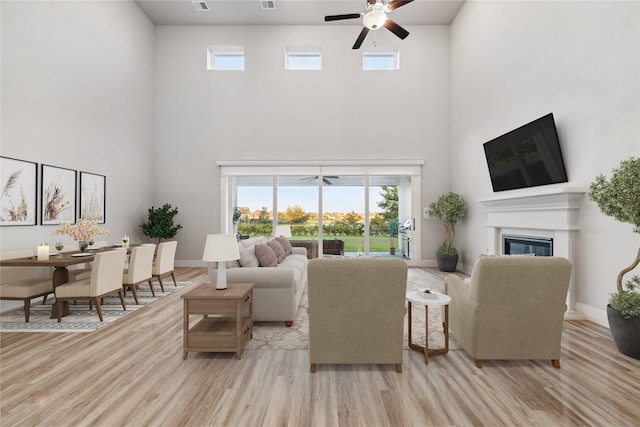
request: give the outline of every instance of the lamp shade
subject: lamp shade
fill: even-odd
[[[275,231],[274,236],[277,236],[292,237],[292,234],[290,225],[277,225]]]
[[[204,250],[202,260],[209,262],[219,262],[235,260],[240,258],[237,241],[235,236],[230,234],[209,234],[207,236]]]

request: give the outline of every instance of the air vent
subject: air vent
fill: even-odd
[[[261,0],[260,2],[263,10],[271,10],[275,9],[275,1],[271,0]]]
[[[203,1],[192,1],[192,2],[194,6],[197,11],[209,11],[209,7],[207,3]]]

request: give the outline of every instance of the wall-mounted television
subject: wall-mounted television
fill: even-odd
[[[484,148],[492,185],[494,192],[530,187],[559,183],[568,181],[553,115],[550,113],[542,117],[485,143]]]

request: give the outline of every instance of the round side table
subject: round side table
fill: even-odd
[[[406,298],[408,302],[408,343],[410,348],[424,353],[425,362],[427,365],[430,356],[442,355],[448,353],[449,345],[448,318],[448,306],[451,300],[448,295],[437,293],[435,297],[423,297],[419,291],[414,291],[406,293]],[[444,306],[443,333],[444,331],[444,348],[429,349],[428,344],[428,317],[429,307]],[[412,339],[412,303],[425,306],[425,345],[423,346],[414,343]]]

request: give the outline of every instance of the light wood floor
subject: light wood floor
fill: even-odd
[[[0,335],[0,426],[11,426],[283,426],[425,426],[429,425],[554,426],[565,425],[640,426],[640,362],[618,353],[607,329],[586,321],[565,321],[560,371],[553,368],[548,361],[486,362],[483,369],[475,368],[472,360],[463,350],[454,350],[443,356],[433,357],[426,366],[421,353],[405,350],[403,374],[396,373],[393,366],[355,365],[318,365],[318,373],[310,374],[307,350],[245,350],[240,361],[232,354],[190,353],[187,360],[182,360],[182,302],[180,292],[164,298],[109,326],[89,334],[55,333],[4,333]],[[205,281],[206,269],[183,268],[176,272],[179,281]],[[410,274],[428,276],[441,274],[431,269],[410,269]]]

